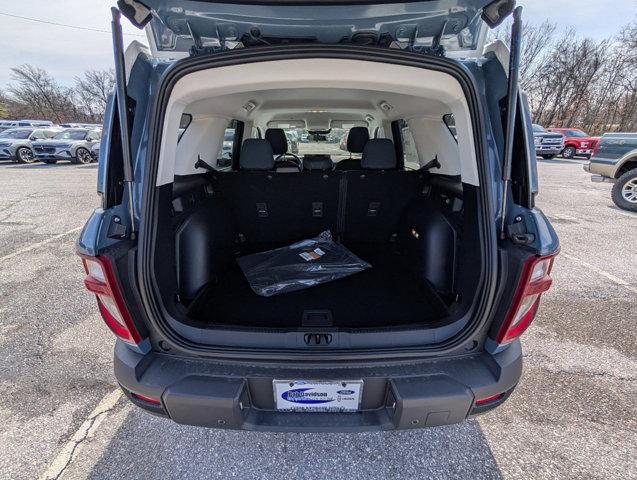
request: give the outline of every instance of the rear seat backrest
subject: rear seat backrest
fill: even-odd
[[[240,166],[241,170],[273,170],[274,166],[274,156],[271,144],[268,140],[262,139],[246,139],[242,145],[240,155]]]
[[[422,173],[415,171],[396,171],[396,158],[393,143],[388,139],[374,139],[368,141],[364,149],[361,164],[364,170],[347,172],[347,198],[345,208],[344,232],[343,236],[344,242],[359,243],[381,243],[389,241],[392,235],[398,232],[401,216],[408,205],[420,195]]]
[[[234,218],[237,225],[238,232],[243,234],[249,243],[262,245],[267,248],[289,244],[302,239],[314,237],[324,230],[336,231],[340,175],[333,172],[304,172],[294,175],[270,172],[239,171],[241,172],[223,172],[216,174],[215,191],[224,199]]]
[[[390,139],[371,139],[366,144],[362,152],[361,165],[362,169],[367,170],[389,170],[396,169],[397,164],[396,159],[396,155],[393,143]]]
[[[271,165],[264,157],[272,148],[263,146],[264,141],[251,140],[254,145],[242,149],[241,162],[243,170],[236,172],[216,172],[213,187],[215,194],[223,198],[235,221],[238,233],[243,234],[248,242],[258,248],[269,248],[288,244],[302,239],[314,237],[328,228],[335,235],[339,233],[346,243],[376,243],[388,241],[393,233],[397,233],[401,215],[405,209],[420,194],[421,172],[395,171],[396,161],[392,142],[388,139],[370,140],[364,149],[362,163],[368,169],[347,172],[327,171],[304,171],[295,176],[264,170]]]

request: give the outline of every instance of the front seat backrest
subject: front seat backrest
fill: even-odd
[[[367,127],[354,127],[349,130],[347,140],[347,150],[351,153],[362,153],[364,148],[366,144],[369,140],[369,132]]]
[[[287,138],[283,129],[277,128],[268,128],[265,133],[265,139],[271,144],[274,155],[280,156],[286,154],[288,150]]]
[[[242,145],[240,155],[240,168],[243,170],[272,170],[274,167],[274,157],[271,143],[264,139],[246,139]]]
[[[362,154],[361,165],[363,169],[378,170],[390,170],[396,168],[396,155],[393,143],[390,139],[373,139],[368,141],[363,150]]]
[[[369,130],[365,127],[352,127],[347,134],[347,149],[350,153],[361,153],[369,139]],[[358,159],[349,158],[349,159],[342,160],[336,164],[335,170],[343,171],[344,170],[361,170],[361,161]]]

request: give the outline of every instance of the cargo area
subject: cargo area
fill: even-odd
[[[217,172],[211,175],[179,178],[173,187],[180,195],[173,199],[173,230],[175,237],[176,289],[187,318],[197,324],[268,328],[334,327],[356,329],[419,325],[426,327],[444,325],[462,303],[461,290],[477,280],[478,266],[467,247],[476,244],[475,231],[465,225],[465,199],[459,179],[436,178],[417,171],[364,170],[340,172],[330,170],[280,174],[265,172]],[[266,297],[255,293],[236,260],[244,256],[285,246],[314,236],[323,231],[330,231],[336,240],[372,267],[328,283]],[[299,267],[307,263],[299,257]]]
[[[440,341],[459,331],[466,324],[482,278],[484,242],[480,232],[480,190],[474,141],[466,98],[457,80],[448,74],[425,69],[381,63],[329,59],[295,60],[236,65],[192,73],[175,83],[167,106],[157,178],[156,240],[153,261],[157,289],[172,324],[190,334],[203,329],[235,329],[279,333],[317,330],[354,332],[411,329],[431,330],[427,341]],[[321,234],[329,231],[333,239],[371,267],[337,280],[270,296],[259,295],[251,285],[237,262],[244,256],[280,248]],[[254,78],[262,78],[259,90],[250,90]]]

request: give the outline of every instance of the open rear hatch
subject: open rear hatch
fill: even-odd
[[[476,100],[471,96],[467,70],[450,61],[434,57],[478,57],[483,53],[487,27],[499,24],[515,7],[514,0],[453,0],[374,3],[370,2],[306,1],[279,2],[254,0],[227,2],[164,0],[118,0],[122,14],[138,26],[146,28],[153,57],[169,59],[196,57],[177,62],[159,86],[170,90],[157,114],[164,116],[161,141],[151,136],[151,152],[160,167],[153,198],[149,196],[147,214],[155,215],[148,237],[140,236],[141,272],[163,331],[205,345],[286,348],[304,346],[306,329],[330,331],[331,346],[425,345],[443,343],[481,321],[490,301],[485,284],[493,279],[487,269],[494,232],[485,225],[485,195],[477,179],[482,166],[475,143]],[[288,75],[274,82],[268,62],[279,62],[292,72],[304,72],[303,61],[321,58],[325,49],[334,49],[333,58],[324,58],[324,62],[344,61],[335,71],[343,72],[351,62],[366,62],[377,56],[373,69],[413,69],[411,51],[417,54],[417,68],[434,75],[405,89],[397,79],[382,86],[370,108],[383,108],[387,94],[421,91],[425,108],[436,112],[438,138],[455,146],[462,169],[432,177],[422,164],[434,156],[423,155],[421,168],[378,168],[378,172],[303,172],[292,178],[242,167],[239,155],[229,171],[181,172],[162,159],[176,157],[177,138],[164,142],[172,125],[195,99],[212,108],[223,108],[224,103],[208,101],[220,94],[219,79],[182,84],[183,106],[176,95],[182,76],[208,75],[207,70],[236,72],[245,65],[258,64],[264,70],[246,78],[268,78],[267,89],[311,88],[320,76],[300,77],[305,83],[290,88]],[[353,253],[373,268],[336,282],[265,299],[254,292],[236,263],[237,259],[307,238],[329,229]],[[255,117],[238,94],[229,112],[196,110],[201,117],[241,122],[240,134],[232,149],[239,152]],[[404,114],[375,112],[376,118],[383,118],[386,134],[402,143],[399,123],[414,118],[413,103],[403,102]],[[230,101],[235,90],[250,100],[264,93],[236,86],[239,78],[228,75]],[[179,175],[189,186],[184,191],[189,209],[177,210],[182,194],[176,194]],[[444,118],[454,112],[460,136],[451,135]],[[322,204],[318,228],[308,229],[316,219],[316,204]],[[276,227],[258,228],[263,217]],[[191,292],[182,286],[192,277],[195,281]],[[368,73],[377,86],[381,71]],[[184,156],[198,169],[195,154]],[[269,125],[264,119],[257,140]],[[389,79],[410,77],[400,71]],[[443,91],[448,103],[432,92]],[[392,149],[398,159],[403,156],[400,148]],[[213,53],[241,49],[218,57]],[[303,106],[312,113],[315,102]],[[235,57],[240,63],[222,63]],[[282,235],[290,227],[294,235]],[[383,233],[377,239],[368,232]],[[359,82],[349,88],[361,90]],[[333,89],[343,91],[343,83]]]
[[[213,52],[217,50],[283,44],[351,44],[415,50],[458,58],[476,57],[482,54],[487,28],[497,26],[515,7],[515,0],[449,0],[401,2],[383,1],[294,0],[290,1],[256,0],[237,0],[230,2],[162,0],[118,0],[121,11],[132,23],[140,27],[146,26],[151,51],[158,58],[181,58],[192,54]]]

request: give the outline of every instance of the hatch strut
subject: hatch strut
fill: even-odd
[[[130,140],[130,136],[127,101],[126,79],[122,27],[121,26],[121,12],[117,7],[111,7],[112,17],[112,35],[114,56],[116,89],[116,94],[121,138],[124,182],[127,186],[130,221],[130,238],[135,239],[135,224],[133,198],[133,171]]]
[[[522,25],[521,17],[522,7],[518,5],[513,12],[513,22],[511,36],[511,42],[509,66],[507,115],[506,122],[505,144],[504,161],[502,169],[503,190],[501,214],[501,229],[500,233],[501,239],[505,239],[505,227],[508,196],[508,190],[511,179],[511,177],[515,123],[517,110],[519,83],[519,71]]]

